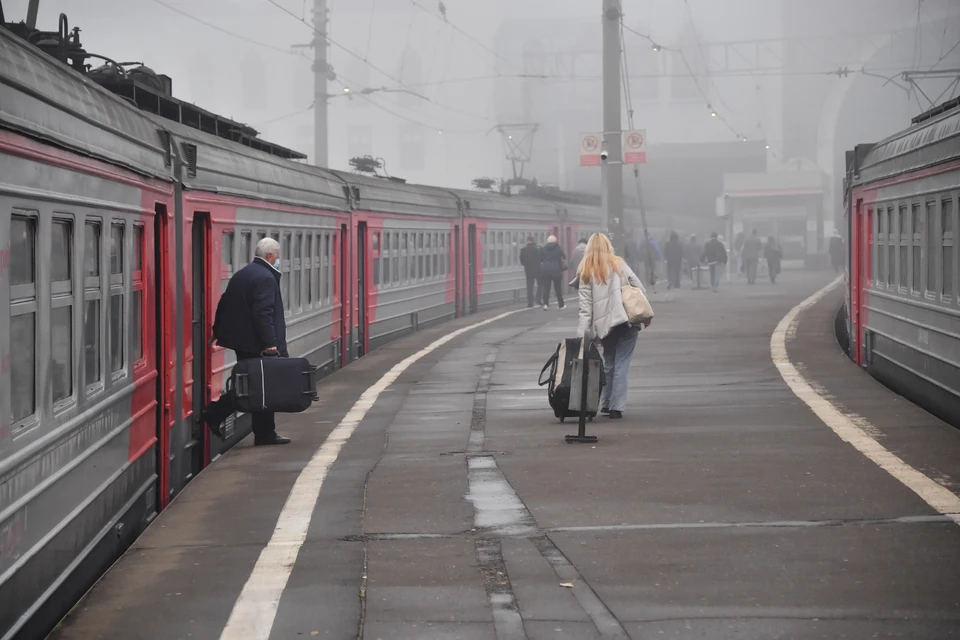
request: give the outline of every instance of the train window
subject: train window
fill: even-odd
[[[84,260],[84,276],[87,278],[95,278],[100,276],[100,226],[98,223],[88,222],[85,225],[84,243],[85,247]]]
[[[387,286],[391,283],[390,265],[390,233],[386,232],[382,236],[382,249],[381,253],[382,257],[381,263],[382,267],[382,285]]]
[[[908,248],[911,243],[909,236],[907,206],[900,206],[898,222],[899,226],[899,278],[898,283],[900,289],[906,290],[909,282],[908,275],[908,269],[909,265],[908,258]]]
[[[374,285],[379,285],[381,281],[380,272],[379,241],[379,233],[375,232],[373,235],[372,244],[373,258],[372,262],[373,274],[373,281]]]
[[[112,294],[110,298],[110,350],[111,372],[116,373],[124,369],[123,330],[123,294]]]
[[[323,300],[329,302],[331,295],[331,281],[333,277],[332,270],[332,247],[331,234],[327,232],[324,236],[323,263]]]
[[[896,255],[895,214],[894,208],[890,207],[887,211],[887,227],[888,231],[887,236],[887,282],[888,286],[894,286],[896,281]]]
[[[37,307],[36,293],[37,219],[33,217],[14,215],[11,219],[10,256],[11,286],[10,351],[11,381],[11,421],[15,424],[33,415],[36,410],[36,316]]]
[[[314,274],[315,272],[314,294],[315,300],[319,303],[323,303],[323,282],[325,282],[323,267],[323,258],[322,253],[324,248],[323,239],[323,234],[318,234],[316,240],[316,246],[314,250]]]
[[[122,276],[123,272],[124,230],[123,224],[111,224],[110,249],[110,272],[111,276],[117,275]],[[112,276],[110,281],[116,281]]]
[[[72,341],[73,336],[72,325],[72,305],[66,304],[51,309],[51,374],[53,402],[57,403],[72,396],[73,392]]]
[[[432,234],[428,233],[426,234],[425,267],[425,278],[429,279],[433,277],[432,258],[433,251],[432,242]]]
[[[425,274],[423,248],[424,250],[424,234],[418,231],[417,236],[417,278],[421,280],[423,279]]]
[[[284,233],[281,248],[281,268],[283,276],[281,290],[286,289],[286,295],[282,295],[284,311],[289,311],[291,308],[291,279],[290,270],[292,262],[290,258],[291,233]]]
[[[500,268],[504,266],[504,236],[503,232],[497,232],[497,267]]]
[[[108,323],[111,373],[118,373],[124,369],[124,329],[126,325],[124,313],[124,235],[125,228],[122,223],[115,223],[111,225],[110,268],[110,286],[109,319]]]
[[[234,238],[234,233],[231,231],[224,231],[221,237],[221,266],[220,270],[221,284],[221,294],[226,291],[229,281],[233,274]]]
[[[306,306],[312,306],[315,299],[313,291],[313,284],[315,280],[313,273],[313,267],[314,263],[313,258],[313,234],[309,233],[305,235],[304,262],[305,283],[306,299]]]
[[[439,233],[433,233],[432,236],[433,247],[432,256],[432,273],[434,278],[439,276]]]
[[[100,358],[100,299],[94,299],[85,301],[84,316],[84,353],[85,379],[87,386],[99,383],[101,379]]]
[[[912,244],[911,250],[912,254],[911,266],[912,270],[911,278],[912,284],[912,292],[919,294],[922,290],[922,238],[921,205],[917,203],[912,206],[911,222]],[[929,231],[932,235],[933,230]]]
[[[302,234],[297,232],[293,238],[291,272],[292,277],[291,282],[291,288],[292,292],[291,299],[291,307],[294,309],[300,309],[301,305],[301,290],[302,278],[301,271],[302,267],[301,262]]]
[[[72,222],[64,220],[54,220],[52,225],[51,240],[51,282],[70,282],[72,278]]]
[[[252,260],[252,236],[250,232],[241,232],[241,237],[240,252],[238,266],[246,264]]]
[[[10,322],[10,332],[11,408],[11,421],[14,425],[33,415],[36,409],[36,377],[36,329],[34,312],[16,314],[15,310]]]
[[[955,248],[954,203],[953,199],[944,199],[941,204],[942,241],[941,286],[941,293],[943,297],[951,299],[954,295],[954,256]]]
[[[481,246],[482,262],[482,266],[485,270],[488,266],[488,258],[487,253],[488,249],[487,238],[487,233],[482,231],[481,236]]]
[[[936,263],[939,241],[939,231],[937,227],[936,210],[936,201],[928,201],[926,204],[925,225],[926,241],[924,248],[926,254],[925,281],[926,285],[925,289],[928,294],[936,293]]]
[[[444,277],[447,273],[448,267],[447,241],[448,233],[441,233],[440,236],[441,253],[440,264],[440,275]]]
[[[138,362],[144,359],[143,346],[143,315],[142,311],[144,282],[143,275],[144,231],[144,227],[140,225],[133,226],[134,234],[134,268],[132,290],[132,319],[131,328],[133,332],[133,361]]]

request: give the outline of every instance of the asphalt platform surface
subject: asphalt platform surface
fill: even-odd
[[[937,514],[924,501],[837,436],[790,390],[770,358],[770,335],[790,309],[829,282],[828,275],[784,273],[778,285],[725,282],[720,292],[682,290],[656,306],[656,321],[640,335],[631,373],[629,406],[623,421],[597,420],[587,430],[600,438],[596,445],[564,443],[576,424],[558,424],[537,375],[559,341],[575,332],[576,308],[524,311],[466,333],[419,360],[382,393],[334,462],[320,492],[307,536],[283,593],[269,638],[526,640],[607,638],[668,639],[959,638],[960,634],[960,526]],[[305,414],[280,418],[280,432],[295,439],[293,446],[258,449],[244,442],[198,476],[50,636],[58,640],[219,638],[300,471],[364,391],[392,366],[447,333],[501,313],[500,309],[452,322],[390,344],[320,383],[321,401]],[[888,391],[844,357],[833,338],[833,316],[843,297],[839,290],[802,315],[787,350],[797,369],[903,460],[955,492],[960,486],[960,433]]]

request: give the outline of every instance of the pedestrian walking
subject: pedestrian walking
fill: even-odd
[[[588,241],[586,238],[581,238],[571,254],[569,267],[572,274],[577,275],[579,267],[584,255]]]
[[[770,280],[772,284],[776,284],[776,279],[781,270],[782,250],[773,235],[768,237],[767,242],[764,248],[764,256],[767,262]]]
[[[665,245],[664,252],[667,264],[668,282],[668,288],[673,289],[678,289],[681,285],[680,281],[684,254],[684,248],[680,240],[679,234],[674,231]]]
[[[567,268],[566,257],[555,236],[551,235],[547,238],[547,242],[540,250],[540,274],[543,291],[542,303],[544,309],[549,308],[550,291],[552,286],[556,294],[559,309],[563,309],[565,305],[563,295],[561,281],[563,273]]]
[[[254,260],[233,275],[219,301],[212,332],[218,344],[235,352],[238,361],[266,356],[288,357],[283,303],[280,290],[281,270],[280,244],[269,236],[257,242]],[[274,411],[252,412],[254,444],[258,446],[288,444],[290,439],[277,434]],[[209,404],[203,411],[203,419],[214,434],[222,438],[220,426],[234,411],[234,400],[231,394],[223,394],[218,400]]]
[[[643,290],[644,286],[626,262],[615,255],[610,241],[603,234],[595,234],[590,237],[578,275],[580,280],[578,337],[583,338],[589,330],[601,342],[606,383],[601,394],[601,412],[607,414],[612,420],[622,418],[626,406],[630,363],[640,328],[630,325],[624,305],[621,288],[625,283]]]
[[[525,271],[527,290],[528,308],[532,308],[535,304],[541,304],[542,300],[542,295],[540,279],[540,250],[533,236],[528,236],[526,246],[520,251],[520,261]]]
[[[835,229],[833,235],[830,239],[829,246],[829,251],[832,265],[836,274],[843,270],[846,254],[845,245],[839,231]]]
[[[702,256],[702,262],[709,266],[711,283],[711,287],[715,294],[718,290],[722,267],[727,264],[728,257],[726,248],[720,240],[717,232],[712,232],[710,240],[705,243]]]
[[[742,249],[742,254],[747,277],[747,281],[749,285],[755,284],[758,270],[759,261],[764,249],[763,241],[759,238],[759,233],[757,229],[753,229],[751,236],[745,240]]]
[[[693,283],[695,280],[694,270],[699,268],[700,265],[703,248],[696,235],[692,233],[685,248],[685,259],[688,275]]]

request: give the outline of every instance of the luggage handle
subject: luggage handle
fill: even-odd
[[[249,397],[249,379],[248,374],[242,373],[234,373],[227,381],[226,389],[228,394],[232,394],[236,398],[245,398]]]
[[[545,374],[549,368],[552,372],[555,365],[558,359],[558,353],[555,352],[547,362],[544,366],[540,373],[538,380],[538,386],[543,386],[549,383],[553,377],[552,373],[545,381],[544,378],[544,372]]]
[[[309,371],[304,371],[303,374],[307,379],[307,386],[303,393],[310,396],[313,401],[319,401],[319,395],[316,390],[317,384],[317,377],[320,367],[318,366],[311,366]]]

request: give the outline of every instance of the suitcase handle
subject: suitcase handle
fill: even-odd
[[[317,386],[317,377],[319,370],[319,366],[311,366],[310,371],[304,371],[303,374],[307,379],[307,385],[304,394],[310,396],[313,401],[319,401],[319,395],[316,390]]]
[[[232,393],[235,398],[245,398],[249,397],[249,379],[248,374],[242,373],[236,373],[229,378],[227,382],[227,389],[228,393]]]

